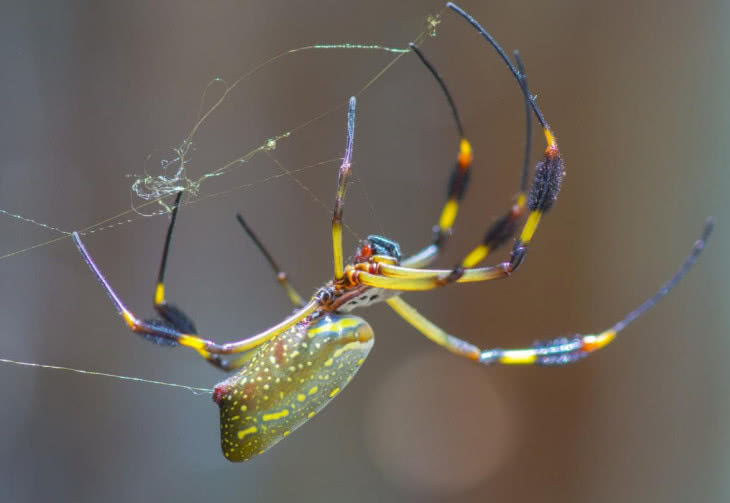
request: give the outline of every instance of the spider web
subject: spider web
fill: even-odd
[[[170,148],[157,165],[151,165],[152,153],[148,157],[142,174],[127,174],[131,199],[130,207],[75,231],[83,236],[107,231],[151,217],[164,216],[171,211],[170,205],[176,193],[183,191],[186,195],[184,205],[188,206],[230,194],[284,177],[291,177],[301,189],[309,193],[313,200],[327,211],[331,212],[331,205],[323,203],[296,175],[305,171],[328,165],[339,165],[342,157],[334,157],[289,170],[274,157],[273,153],[282,142],[288,141],[301,131],[314,125],[336,112],[343,112],[347,104],[346,98],[292,128],[267,137],[261,144],[230,160],[197,176],[193,175],[197,135],[217,112],[222,110],[235,91],[254,75],[280,60],[307,51],[340,51],[382,53],[392,57],[351,95],[359,96],[391,69],[403,56],[411,52],[406,43],[401,48],[374,44],[339,43],[309,45],[285,51],[255,66],[231,82],[216,77],[208,83],[202,94],[198,116],[188,133],[177,146]],[[278,172],[252,182],[241,184],[215,192],[204,192],[207,182],[230,174],[261,156],[267,156],[278,168]],[[197,395],[211,393],[210,389],[80,369],[0,358],[0,363],[106,377],[184,389]],[[46,223],[38,219],[9,210],[0,208],[0,215],[59,234],[59,236],[2,254],[0,260],[10,258],[69,239],[73,231]],[[428,37],[436,37],[441,13],[426,17],[425,28],[411,41],[420,46]],[[361,188],[373,214],[375,212],[363,184]],[[357,233],[345,225],[349,232],[357,237]]]
[[[263,143],[243,154],[197,177],[190,176],[189,171],[195,149],[195,139],[197,134],[206,123],[225,103],[233,92],[248,79],[263,69],[284,58],[307,51],[361,51],[391,54],[396,55],[353,94],[358,97],[379,79],[405,55],[410,52],[406,44],[402,47],[392,47],[374,44],[341,43],[337,44],[316,44],[288,50],[268,59],[252,68],[231,83],[221,78],[215,78],[208,83],[202,94],[199,116],[187,135],[178,145],[169,149],[169,155],[160,160],[158,167],[150,173],[145,169],[142,175],[132,174],[127,176],[132,179],[130,190],[133,197],[129,208],[75,231],[82,236],[102,232],[131,223],[142,217],[162,216],[171,212],[168,203],[177,192],[184,191],[190,196],[197,196],[195,202],[220,196],[247,188],[285,176],[294,177],[297,173],[323,165],[338,162],[340,158],[326,160],[291,170],[281,167],[284,171],[251,183],[244,184],[216,193],[201,195],[201,188],[210,179],[223,176],[245,165],[261,154],[271,155],[280,143],[293,137],[296,133],[312,126],[334,113],[345,109],[347,103],[345,99],[292,128],[269,137]],[[0,255],[2,260],[53,244],[70,237],[73,232],[0,207],[0,214],[61,234],[61,236]],[[414,38],[413,42],[419,45],[428,37],[436,37],[441,16],[441,12],[426,17],[424,30]],[[209,98],[216,88],[222,88],[217,97]],[[308,190],[302,183],[298,182],[303,189]],[[213,105],[205,106],[211,100]],[[147,160],[153,157],[149,154]],[[356,235],[349,227],[350,232]]]

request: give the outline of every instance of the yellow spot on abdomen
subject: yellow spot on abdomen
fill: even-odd
[[[312,395],[318,392],[318,386],[315,386],[311,388],[310,389],[308,392],[309,395]]]
[[[297,400],[300,402],[304,402],[306,400],[306,396],[305,395],[300,393],[300,394],[297,395]]]
[[[359,341],[354,341],[346,344],[342,347],[336,350],[333,354],[333,358],[338,358],[347,351],[361,348],[363,344]]]
[[[289,410],[287,409],[282,409],[280,412],[268,414],[264,414],[262,418],[263,421],[270,421],[280,419],[289,415]]]
[[[361,322],[356,319],[350,319],[346,318],[334,322],[326,323],[316,326],[308,330],[307,334],[309,338],[313,338],[317,335],[323,333],[340,331],[344,329],[357,327]],[[306,344],[302,342],[301,346],[307,348]]]
[[[252,426],[248,428],[247,429],[238,431],[237,435],[239,440],[241,440],[247,435],[256,433],[258,430],[256,426]]]
[[[331,358],[324,362],[324,366],[327,367],[331,366],[333,363],[333,359]]]
[[[332,397],[333,397],[339,393],[340,389],[341,388],[337,387],[330,392],[329,396]]]

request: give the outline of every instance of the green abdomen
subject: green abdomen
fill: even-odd
[[[214,395],[220,407],[222,451],[229,461],[245,461],[267,450],[312,417],[338,394],[353,377],[373,346],[373,332],[368,323],[356,316],[329,314],[306,326],[299,325],[276,337],[257,350],[242,371],[217,385]]]

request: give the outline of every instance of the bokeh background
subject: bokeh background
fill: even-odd
[[[219,451],[218,410],[208,397],[166,387],[0,364],[0,500],[11,502],[68,501],[351,501],[598,501],[726,501],[730,496],[730,337],[728,333],[728,193],[730,53],[728,1],[691,1],[538,2],[493,0],[463,3],[508,49],[521,49],[532,87],[565,152],[567,175],[559,202],[544,221],[521,271],[507,282],[453,287],[406,297],[434,321],[481,347],[527,345],[536,339],[605,329],[642,301],[676,270],[710,214],[718,216],[717,232],[699,265],[674,292],[602,353],[565,368],[482,368],[433,346],[382,305],[363,312],[375,329],[378,344],[356,379],[324,412],[269,452],[246,464],[228,464]],[[374,43],[403,48],[424,29],[427,16],[443,8],[439,1],[201,2],[26,2],[5,0],[0,21],[0,208],[70,232],[129,210],[131,174],[156,169],[194,124],[205,85],[217,76],[230,81],[283,50],[318,43]],[[279,321],[291,309],[264,262],[236,224],[233,213],[243,212],[303,292],[311,292],[331,275],[329,224],[337,162],[300,171],[297,182],[283,173],[270,157],[264,155],[202,186],[200,196],[236,189],[183,208],[172,251],[168,285],[169,297],[189,311],[204,334],[221,341],[235,340]],[[222,376],[187,350],[158,348],[128,334],[68,238],[0,260],[0,357],[211,387]],[[359,96],[353,183],[345,207],[347,251],[368,233],[384,233],[412,252],[426,242],[440,209],[458,138],[436,84],[413,55],[406,55]],[[441,265],[450,266],[479,240],[493,216],[504,211],[518,182],[523,136],[523,110],[519,90],[492,51],[462,20],[446,12],[437,35],[422,46],[449,83],[476,151],[473,184]],[[189,172],[196,177],[341,104],[394,58],[382,52],[312,51],[284,58],[244,81],[198,134]],[[140,316],[150,315],[153,285],[167,219],[126,214],[108,221],[114,227],[85,237],[86,245],[123,298]],[[343,155],[346,111],[340,108],[281,141],[271,156],[292,171]],[[1,256],[63,235],[0,214]]]

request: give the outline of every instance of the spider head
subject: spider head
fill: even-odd
[[[375,235],[371,235],[365,240],[360,243],[356,251],[354,259],[354,263],[367,262],[372,256],[377,255],[391,257],[395,259],[396,263],[400,263],[401,255],[400,246],[396,242],[381,236]]]

